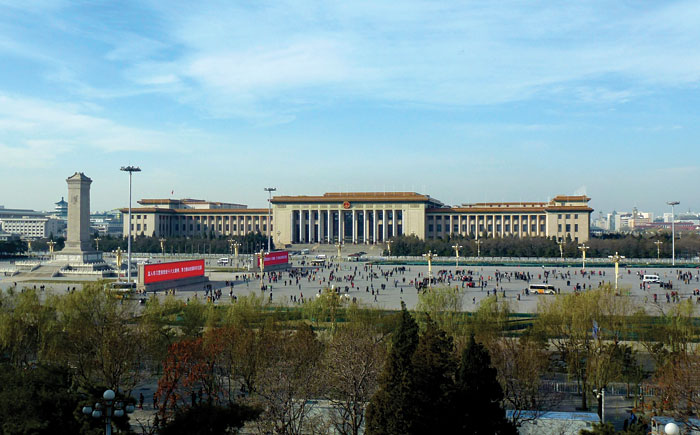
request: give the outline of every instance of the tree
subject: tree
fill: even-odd
[[[31,370],[3,364],[0,369],[0,433],[7,434],[64,434],[69,435],[80,433],[81,422],[77,419],[80,400],[80,396],[74,385],[69,367],[40,365]]]
[[[482,344],[476,342],[472,334],[470,339],[462,354],[460,365],[456,374],[455,383],[453,419],[454,428],[451,433],[456,433],[480,435],[488,433],[500,435],[517,433],[515,427],[506,419],[505,412],[501,405],[504,396],[500,385],[497,380],[497,374],[496,369],[492,367],[489,352]]]
[[[418,344],[418,325],[402,302],[402,308],[399,325],[392,338],[392,345],[382,374],[379,383],[379,388],[369,403],[367,410],[367,423],[366,430],[368,434],[394,435],[414,433],[413,414],[414,414],[413,393],[414,388],[412,364],[412,358]]]
[[[254,420],[260,415],[260,410],[248,406],[231,403],[225,406],[221,406],[209,403],[201,403],[176,413],[173,419],[164,425],[158,433],[161,435],[176,435],[180,434],[201,435],[213,435],[238,433],[238,430],[248,421]]]
[[[22,366],[41,359],[50,345],[51,335],[56,323],[56,312],[53,306],[41,302],[35,289],[25,289],[17,293],[11,287],[5,295],[0,293],[0,358],[5,358],[12,364],[16,366]]]
[[[121,302],[104,292],[102,281],[84,285],[82,290],[59,297],[55,303],[60,314],[56,329],[61,333],[56,333],[51,352],[58,362],[75,367],[77,380],[85,386],[103,385],[114,390],[122,389],[128,392],[142,379],[146,372],[145,360],[147,356],[143,331],[134,318],[133,305]]]
[[[453,346],[452,339],[447,336],[428,315],[424,332],[420,336],[418,344],[412,358],[413,369],[414,421],[414,430],[418,433],[451,433],[451,421],[445,418],[445,411],[454,405],[451,396],[454,385],[455,362],[453,356]]]
[[[461,321],[464,319],[463,304],[464,293],[458,289],[447,287],[435,287],[427,291],[420,292],[418,296],[418,302],[416,309],[416,313],[426,313],[436,322],[439,327],[453,337],[459,335],[463,332],[464,323]]]
[[[334,411],[331,419],[333,427],[340,435],[357,435],[362,427],[365,419],[365,407],[378,387],[378,380],[385,357],[385,348],[383,344],[383,337],[375,332],[369,325],[358,323],[351,323],[336,330],[327,346],[324,358],[324,368],[323,375],[326,386],[325,395],[332,404]]]
[[[310,431],[309,411],[312,409],[311,400],[318,397],[320,393],[321,383],[318,376],[322,347],[310,326],[305,325],[293,333],[279,332],[273,336],[275,340],[270,343],[271,347],[263,366],[258,369],[255,393],[252,397],[252,401],[262,407],[264,411],[257,423],[260,430],[266,432],[270,431],[283,435],[296,435]]]
[[[490,351],[493,365],[497,370],[497,377],[504,394],[504,403],[512,412],[510,420],[516,427],[520,427],[524,422],[535,420],[543,413],[550,409],[562,399],[562,395],[551,391],[543,391],[541,387],[543,376],[550,367],[550,358],[546,348],[546,343],[536,339],[533,334],[527,333],[517,338],[503,337],[492,343]]]
[[[588,409],[587,399],[588,395],[593,389],[603,389],[609,382],[621,378],[622,364],[616,357],[619,353],[621,342],[630,332],[630,319],[636,308],[630,298],[617,296],[613,287],[606,285],[598,289],[585,292],[559,295],[552,299],[545,300],[538,307],[538,315],[537,326],[544,335],[549,338],[558,351],[570,374],[579,384],[581,392],[581,409]]]

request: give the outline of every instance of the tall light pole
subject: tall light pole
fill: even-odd
[[[129,197],[128,220],[128,236],[127,255],[128,259],[127,272],[127,278],[129,283],[131,283],[131,252],[132,244],[131,239],[132,239],[131,235],[132,221],[131,217],[132,191],[132,174],[135,172],[141,172],[141,168],[134,166],[122,166],[119,170],[129,173]]]
[[[393,240],[387,240],[386,242],[388,250],[388,256],[391,257],[391,245],[393,244]]]
[[[588,246],[584,243],[583,242],[580,246],[579,244],[579,248],[582,252],[583,271],[584,269],[585,271],[586,252],[590,247]]]
[[[164,256],[165,242],[168,240],[164,238],[160,238],[159,240],[162,253],[163,257]]]
[[[462,246],[457,243],[451,247],[455,250],[456,260],[456,269],[458,268],[459,252],[460,249],[464,247]]]
[[[477,239],[475,242],[475,243],[477,247],[477,257],[480,257],[480,246],[482,242],[482,241]]]
[[[94,240],[95,240],[96,246],[96,251],[99,251],[99,243],[101,240],[101,238],[100,237],[96,237]]]
[[[672,222],[671,220],[672,226],[672,265],[675,266],[675,205],[677,205],[681,202],[677,201],[670,201],[666,203],[672,207]]]
[[[269,252],[271,252],[271,198],[272,192],[276,191],[277,189],[273,187],[267,187],[263,189],[269,193],[269,199],[268,201],[269,205],[268,209],[267,232],[268,239],[267,250]]]
[[[657,246],[657,260],[660,260],[660,247],[663,243],[660,239],[653,243]]]

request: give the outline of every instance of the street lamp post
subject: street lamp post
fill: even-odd
[[[601,419],[601,423],[605,424],[605,392],[606,394],[605,388],[601,388],[600,392],[597,389],[592,391],[596,394],[597,400],[598,398],[601,402],[600,409]]]
[[[119,170],[129,173],[129,196],[128,219],[128,237],[127,254],[128,258],[127,275],[128,282],[131,283],[131,255],[132,239],[131,232],[132,224],[131,214],[132,212],[131,208],[132,200],[132,176],[134,172],[141,172],[141,168],[134,166],[122,166]]]
[[[666,203],[672,207],[672,217],[671,221],[672,225],[672,265],[675,266],[675,205],[677,205],[681,202],[677,201],[670,201]]]
[[[116,262],[118,274],[118,282],[121,278],[122,254],[123,252],[120,247],[119,246],[115,252],[116,256]]]
[[[100,237],[96,237],[94,240],[95,240],[96,246],[96,251],[99,251],[99,243],[101,240],[101,238]]]
[[[267,248],[268,252],[271,252],[271,198],[272,192],[276,191],[277,189],[273,187],[267,187],[263,189],[269,193],[269,199],[268,201],[269,205],[268,210],[267,231],[267,235],[268,241]]]
[[[260,249],[262,250],[257,254],[258,260],[259,258],[260,276],[260,289],[262,292],[264,285],[263,279],[264,275],[264,257],[265,253],[264,249]]]
[[[583,267],[582,265],[583,270],[585,270],[586,252],[590,247],[588,246],[584,243],[583,242],[580,246],[579,244],[579,248],[582,252],[582,259]]]
[[[133,404],[125,404],[121,401],[114,401],[116,395],[114,391],[108,388],[103,394],[103,399],[95,403],[94,408],[90,406],[84,406],[82,409],[82,413],[97,419],[103,418],[103,411],[104,409],[105,431],[106,435],[112,435],[112,429],[111,422],[112,418],[120,418],[128,414],[133,413],[135,408]]]
[[[456,244],[451,247],[455,250],[455,252],[456,258],[455,256],[456,262],[456,269],[458,268],[459,254],[459,250],[464,247],[458,244],[457,242]]]
[[[388,256],[391,257],[391,245],[392,245],[394,241],[392,240],[387,240],[386,242],[388,250]]]
[[[51,240],[47,242],[48,248],[49,246],[49,251],[51,255],[53,254],[55,245],[56,245],[56,242],[52,240]]]
[[[337,256],[339,262],[341,258],[341,255],[342,243],[339,242],[335,244],[335,246],[337,249]]]
[[[160,238],[159,240],[162,253],[162,254],[164,257],[165,243],[167,240],[164,238]]]
[[[563,259],[563,247],[566,243],[565,240],[561,239],[557,241],[558,247],[559,245],[560,254],[560,258]]]
[[[624,256],[620,256],[617,251],[615,254],[607,257],[612,260],[614,262],[615,268],[615,289],[617,292],[618,288],[618,284],[619,266],[620,260],[624,259],[626,257]]]
[[[663,243],[660,239],[653,243],[657,246],[657,260],[660,260],[660,247]]]
[[[477,247],[477,257],[480,257],[480,246],[482,243],[482,241],[477,239],[475,242],[475,243]]]
[[[428,286],[431,287],[432,277],[432,260],[438,255],[436,255],[430,251],[426,254],[421,255],[426,258],[428,263],[428,280],[429,278]]]

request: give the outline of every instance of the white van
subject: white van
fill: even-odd
[[[224,266],[229,264],[229,258],[225,257],[221,258],[217,261],[217,265]]]
[[[643,278],[642,282],[645,284],[656,284],[660,283],[660,279],[658,275],[651,274],[649,275],[644,275]]]

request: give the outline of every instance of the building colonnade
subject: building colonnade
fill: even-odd
[[[403,235],[403,210],[397,209],[347,210],[309,209],[307,210],[293,210],[290,216],[291,239],[293,243],[363,243],[367,244],[382,243],[394,236]]]

